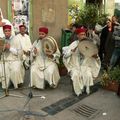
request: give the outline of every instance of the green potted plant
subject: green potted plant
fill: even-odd
[[[118,92],[118,88],[120,84],[120,68],[118,65],[116,68],[115,66],[112,70],[104,71],[102,76],[101,81],[102,85],[105,89],[113,91]]]

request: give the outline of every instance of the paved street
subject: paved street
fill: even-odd
[[[25,81],[26,79],[26,81],[24,85],[21,89],[17,90],[13,90],[13,89],[9,90],[9,96],[4,98],[0,99],[0,120],[119,120],[120,116],[119,112],[120,110],[120,98],[113,92],[107,91],[101,88],[97,85],[91,88],[91,93],[88,97],[85,93],[79,97],[77,97],[73,94],[71,82],[69,76],[65,76],[61,78],[58,88],[54,89],[49,88],[49,87],[44,90],[32,89],[27,88],[29,79],[28,76],[28,72]],[[11,96],[11,94],[13,94],[23,96],[23,98],[19,98]],[[42,97],[35,97],[33,96],[32,99],[30,95],[31,91],[33,95],[40,95]],[[4,93],[1,89],[0,94],[0,95],[4,94]]]

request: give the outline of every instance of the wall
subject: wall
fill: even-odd
[[[0,0],[0,7],[2,10],[2,11],[4,18],[8,18],[8,13],[7,0]]]
[[[32,41],[33,41],[38,38],[38,30],[40,26],[45,26],[49,28],[49,35],[53,36],[60,45],[61,30],[62,28],[66,28],[68,19],[68,13],[67,15],[68,11],[67,10],[68,0],[58,0],[60,1],[56,0],[30,0],[32,1],[31,6],[32,6],[31,9],[31,14],[30,12],[31,16],[30,20],[31,22],[31,29],[30,27],[31,33],[31,37]],[[3,18],[8,18],[8,5],[7,1],[9,0],[0,0],[0,6],[2,9],[3,13],[5,17]]]
[[[67,25],[67,21],[68,17],[67,12],[67,0],[58,0],[60,1],[56,0],[33,0],[32,7],[33,11],[32,15],[33,13],[33,19],[32,23],[33,23],[32,27],[33,35],[33,40],[38,38],[38,30],[40,26],[47,26],[49,29],[49,35],[52,35],[56,39],[58,43],[60,43],[61,31],[61,29],[66,27]]]

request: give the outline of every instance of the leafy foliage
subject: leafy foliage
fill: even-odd
[[[91,25],[95,25],[96,23],[97,18],[96,20],[97,16],[98,18],[98,7],[94,5],[89,4],[91,5],[87,5],[84,7],[85,8],[81,10],[77,19],[75,20],[79,23],[87,26]]]
[[[120,67],[118,66],[112,69],[113,70],[104,71],[102,76],[101,79],[101,83],[104,87],[105,86],[111,81],[117,81],[115,82],[120,83]]]
[[[114,70],[110,70],[109,69],[108,74],[111,80],[115,80],[120,83],[120,67],[118,66],[116,67],[112,69]]]
[[[80,8],[77,4],[73,4],[69,6],[68,11],[69,16],[71,17],[73,21],[76,21],[77,17],[79,16]]]
[[[102,86],[106,86],[108,83],[110,79],[109,75],[108,75],[107,71],[103,71],[103,73],[101,79],[101,84]]]
[[[86,5],[85,5],[83,9],[80,9],[78,5],[74,5],[69,8],[69,14],[74,20],[75,18],[75,23],[82,25],[84,25],[88,27],[92,25],[93,26],[95,26],[97,22],[98,23],[102,25],[104,25],[107,19],[108,15],[109,14],[101,14],[99,9],[98,5],[92,4],[88,4]]]

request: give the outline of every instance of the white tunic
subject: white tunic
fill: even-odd
[[[32,46],[32,44],[30,38],[27,34],[24,34],[24,36],[19,33],[20,34],[18,34],[15,36],[15,40],[18,41],[19,45],[19,47],[21,50],[21,52],[25,51],[26,52],[31,50]],[[27,59],[27,57],[24,53],[21,57],[22,61],[23,60]]]
[[[45,80],[51,85],[49,86],[53,86],[54,84],[54,88],[57,87],[60,77],[57,64],[56,64],[59,60],[60,56],[60,52],[57,45],[56,41],[55,41],[57,48],[56,52],[53,54],[54,58],[52,59],[47,57],[43,52],[43,50],[41,40],[36,40],[33,45],[34,46],[37,48],[38,52],[36,57],[33,63],[32,62],[31,71],[31,86],[34,86],[41,89],[44,89],[44,84]]]
[[[76,47],[78,46],[79,41],[74,41],[74,42],[69,45],[70,46],[64,47],[63,48],[63,61],[70,74],[71,78],[73,82],[73,86],[75,93],[75,94],[79,96],[82,92],[84,88],[85,85],[86,87],[86,91],[89,95],[90,89],[89,91],[89,86],[93,85],[93,81],[94,77],[97,77],[100,69],[100,61],[95,59],[96,58],[90,57],[86,57],[80,54],[80,53]],[[75,49],[73,48],[76,48],[75,52],[70,51],[72,50]]]
[[[18,43],[17,42],[12,36],[10,39],[6,39],[6,42],[10,43],[10,50],[8,51],[3,52],[1,57],[0,66],[0,80],[2,83],[2,88],[4,89],[9,87],[10,80],[13,83],[14,87],[14,88],[18,88],[18,84],[23,83],[24,77],[24,69],[21,61],[19,55],[19,50],[20,50],[18,45],[20,44]],[[4,71],[5,68],[5,73]],[[5,79],[6,77],[6,81]]]

